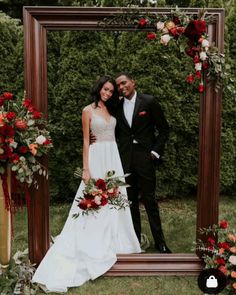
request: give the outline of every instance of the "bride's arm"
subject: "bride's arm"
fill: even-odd
[[[84,108],[82,114],[82,119],[83,137],[83,168],[82,179],[84,180],[85,184],[91,177],[89,169],[88,160],[89,147],[90,141],[89,137],[90,123],[90,114],[89,110],[86,109],[88,108]]]

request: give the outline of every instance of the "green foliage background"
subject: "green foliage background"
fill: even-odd
[[[89,94],[91,86],[100,75],[107,74],[113,75],[120,71],[128,71],[136,77],[138,91],[154,94],[160,102],[170,125],[171,131],[164,158],[164,164],[157,170],[158,194],[162,196],[175,196],[191,194],[195,192],[197,184],[198,142],[199,108],[199,94],[195,88],[186,84],[185,80],[192,66],[190,58],[180,53],[175,44],[163,46],[155,42],[146,41],[145,33],[139,32],[81,32],[76,31],[66,32],[48,32],[49,119],[51,132],[54,144],[54,148],[50,155],[50,192],[53,201],[71,201],[79,184],[77,179],[72,176],[76,167],[81,165],[82,144],[81,113],[83,107],[89,103]],[[235,1],[174,1],[158,1],[158,6],[177,5],[181,6],[214,7],[226,7],[225,44],[226,62],[231,65],[230,75],[225,79],[223,103],[221,170],[221,193],[233,194],[236,187],[236,130],[235,126],[236,100],[235,82],[236,74],[236,50],[235,43],[236,33],[233,29],[236,19],[236,8]],[[23,39],[22,28],[19,22],[1,13],[0,18],[0,57],[0,91],[12,91],[18,94],[22,94],[24,88],[23,81]],[[65,5],[128,6],[140,1],[97,1],[54,1],[56,5]],[[10,4],[15,1],[4,1],[5,7],[0,1],[0,7],[13,16],[21,17],[19,10],[14,16],[14,10]],[[139,6],[156,6],[144,0]],[[30,1],[20,1],[24,4],[31,5]],[[44,5],[43,1],[39,1],[38,5]]]

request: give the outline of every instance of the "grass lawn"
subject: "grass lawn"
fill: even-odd
[[[145,294],[168,295],[180,294],[193,295],[202,294],[197,285],[197,277],[180,276],[170,277],[171,276],[163,277],[101,277],[92,282],[88,282],[79,288],[71,288],[66,294],[83,294],[90,295],[94,294],[105,295],[112,294],[119,295],[134,294],[141,295]],[[167,243],[173,252],[193,252],[193,241],[195,240],[196,212],[196,200],[186,198],[178,200],[164,200],[159,203],[162,221]],[[13,253],[17,250],[24,250],[27,246],[27,219],[26,210],[22,211],[15,216],[15,236],[13,244]],[[60,233],[67,216],[70,205],[58,205],[50,207],[50,224],[52,237]],[[229,222],[231,227],[236,228],[236,198],[232,197],[221,197],[220,206],[220,214],[219,219],[226,218]],[[150,242],[150,247],[147,251],[153,251],[153,246],[152,239],[145,212],[141,207],[142,215],[142,222],[143,231],[147,235]],[[38,291],[37,294],[45,294],[41,291]]]

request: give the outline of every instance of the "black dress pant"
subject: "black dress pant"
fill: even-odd
[[[155,194],[156,186],[156,181],[155,166],[154,161],[151,157],[150,152],[145,150],[140,144],[133,144],[133,149],[131,163],[129,170],[124,172],[132,174],[126,178],[126,182],[131,186],[127,188],[128,197],[131,202],[131,213],[135,231],[140,242],[141,240],[141,222],[139,206],[139,200],[141,196],[141,198],[144,205],[147,213],[152,234],[155,242],[155,246],[165,243],[161,223],[159,212],[159,209]]]

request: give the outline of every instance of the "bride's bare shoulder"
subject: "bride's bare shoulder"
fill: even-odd
[[[82,112],[89,112],[90,113],[94,108],[93,104],[94,106],[94,103],[92,103],[88,105],[83,108]]]

